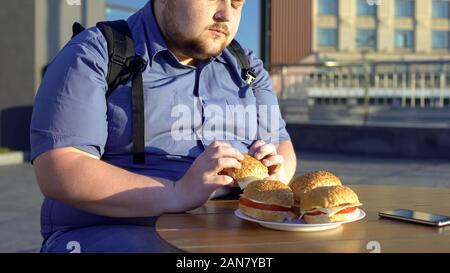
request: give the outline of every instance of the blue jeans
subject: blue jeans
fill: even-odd
[[[63,231],[58,231],[54,233],[43,243],[41,253],[171,253],[180,251],[169,245],[160,239],[156,232],[155,227],[126,225],[120,226],[95,226]]]

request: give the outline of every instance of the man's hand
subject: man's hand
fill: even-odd
[[[282,182],[287,183],[285,175],[284,160],[283,156],[278,154],[276,146],[270,143],[266,143],[262,140],[258,140],[251,146],[249,150],[249,154],[262,162],[269,170],[269,179],[278,180]]]
[[[179,201],[186,210],[197,208],[205,203],[210,197],[213,192],[219,188],[225,186],[232,186],[234,181],[230,176],[220,174],[224,169],[233,168],[240,169],[243,156],[239,151],[227,143],[215,141],[195,160],[182,179],[175,184],[175,195]]]

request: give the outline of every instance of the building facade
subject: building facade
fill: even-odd
[[[271,55],[270,64],[294,64],[306,60],[310,61],[313,54],[315,60],[355,61],[362,59],[362,54],[366,58],[373,61],[398,60],[438,60],[450,58],[449,50],[450,16],[450,2],[446,0],[304,0],[300,1],[290,0],[283,1],[271,1]]]
[[[37,1],[21,0],[14,1],[4,1],[0,10],[0,23],[3,27],[0,39],[0,57],[2,61],[2,66],[0,70],[0,117],[0,145],[17,150],[29,150],[29,126],[34,98],[42,77],[44,68],[55,57],[58,52],[71,38],[73,22],[77,21],[86,26],[91,26],[105,18],[106,2],[102,0],[91,1],[83,0],[41,0]]]
[[[0,110],[12,106],[29,105],[33,102],[35,93],[39,85],[44,67],[55,57],[58,52],[69,40],[72,34],[72,23],[77,21],[87,26],[94,25],[97,21],[105,19],[106,2],[102,0],[93,1],[79,0],[42,0],[38,1],[19,0],[15,1],[6,1],[0,10],[0,24],[5,27],[1,38],[0,51],[3,64],[0,75],[0,80],[3,84],[0,93]]]

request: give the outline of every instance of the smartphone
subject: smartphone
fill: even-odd
[[[392,210],[383,211],[379,212],[379,216],[382,217],[400,220],[413,222],[422,224],[441,227],[443,226],[450,225],[450,217],[448,216],[433,214],[425,212],[420,212],[407,209],[396,209]]]

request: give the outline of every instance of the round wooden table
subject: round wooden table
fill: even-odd
[[[262,227],[256,223],[243,220],[235,216],[234,212],[238,206],[237,200],[217,200],[209,201],[205,206],[185,214],[172,214],[160,216],[156,224],[157,232],[162,239],[181,251],[188,252],[215,253],[259,253],[312,252],[316,253],[331,252],[361,252],[365,253],[374,252],[450,252],[450,226],[440,228],[386,219],[378,217],[378,212],[382,210],[401,208],[409,209],[446,215],[450,215],[450,189],[433,188],[349,185],[358,194],[363,205],[361,208],[368,214],[363,220],[343,225],[337,229],[315,232],[293,232],[272,230]]]

